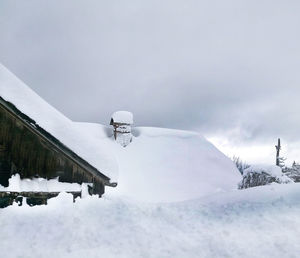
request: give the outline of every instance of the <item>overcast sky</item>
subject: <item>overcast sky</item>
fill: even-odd
[[[128,110],[133,112],[136,125],[167,127],[199,131],[210,139],[228,155],[236,154],[251,162],[273,162],[275,150],[274,146],[278,136],[283,139],[288,157],[300,161],[300,32],[300,1],[254,0],[211,0],[207,1],[195,0],[126,0],[47,0],[0,0],[0,62],[13,72],[47,101],[73,120],[108,123],[111,113],[117,110]]]

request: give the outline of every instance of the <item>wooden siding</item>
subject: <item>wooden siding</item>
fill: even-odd
[[[73,182],[80,184],[84,182],[89,183],[93,183],[92,193],[102,195],[104,192],[104,185],[116,186],[109,183],[109,179],[79,157],[66,147],[61,144],[58,140],[36,125],[34,121],[24,115],[25,119],[18,114],[14,109],[12,113],[12,109],[3,104],[3,99],[0,99],[0,183],[6,187],[8,184],[8,179],[13,174],[19,173],[22,178],[42,177],[48,179],[59,177],[59,181],[72,183]]]

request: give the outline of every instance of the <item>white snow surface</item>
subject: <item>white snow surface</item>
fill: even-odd
[[[122,123],[132,125],[133,123],[133,114],[131,112],[125,111],[117,111],[113,113],[112,118],[113,119],[115,123]]]
[[[299,257],[300,249],[299,241],[300,237],[300,184],[288,184],[286,185],[271,185],[220,193],[196,200],[174,203],[145,203],[129,200],[123,197],[107,195],[100,199],[93,197],[77,200],[73,204],[71,195],[63,193],[56,198],[50,199],[48,205],[32,207],[14,205],[0,211],[0,225],[1,231],[0,238],[1,256],[7,258],[21,257],[26,258],[66,257],[145,258],[180,258],[184,257],[193,258],[205,257],[232,258],[266,258]]]
[[[112,137],[107,137],[108,128],[99,124],[83,123],[77,123],[76,126],[83,132],[85,132],[94,137],[95,142],[100,142],[104,141],[111,145],[114,151],[119,168],[119,180],[117,188],[113,189],[106,189],[141,201],[156,202],[166,202],[181,201],[198,198],[212,193],[229,191],[236,188],[241,176],[232,161],[219,151],[202,136],[197,133],[185,131],[169,129],[145,127],[137,127],[132,129],[133,139],[131,143],[125,148],[116,143]]]
[[[173,202],[194,199],[215,193],[229,191],[236,188],[241,177],[233,162],[224,155],[203,137],[197,133],[192,132],[160,128],[140,127],[132,128],[133,140],[125,149],[112,138],[112,128],[98,124],[73,122],[48,104],[5,68],[0,65],[0,96],[6,100],[11,102],[20,110],[33,119],[43,128],[54,136],[101,172],[110,177],[112,182],[116,182],[119,172],[118,186],[110,191],[143,201],[152,202]],[[132,117],[126,113],[126,119]],[[124,112],[118,113],[123,116]],[[106,186],[106,191],[110,189]]]
[[[273,165],[257,164],[256,165],[252,165],[248,168],[244,170],[243,175],[245,175],[252,172],[258,173],[262,173],[263,172],[267,173],[272,176],[276,177],[280,177],[283,174],[281,168],[277,166]]]
[[[0,185],[0,191],[5,191],[22,192],[22,191],[26,192],[30,191],[31,192],[51,192],[72,191],[81,191],[83,187],[79,184],[75,183],[71,183],[59,182],[58,179],[59,178],[48,180],[42,178],[26,179],[20,179],[20,175],[18,174],[17,174],[12,176],[9,180],[9,185],[8,187],[4,187]]]

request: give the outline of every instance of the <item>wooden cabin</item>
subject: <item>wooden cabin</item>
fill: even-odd
[[[116,183],[111,183],[110,178],[75,153],[47,131],[47,128],[42,128],[32,119],[11,103],[0,97],[0,184],[7,188],[9,178],[15,174],[19,174],[22,179],[40,177],[48,179],[59,178],[59,182],[80,183],[92,183],[89,189],[89,193],[101,196],[105,190],[105,186],[116,186]],[[19,194],[17,193],[8,193],[2,192],[0,195],[0,206],[4,207],[10,204],[20,196],[26,196],[31,204],[40,204],[45,203],[47,199],[57,195],[60,193],[26,193]],[[81,193],[73,193],[74,198]]]

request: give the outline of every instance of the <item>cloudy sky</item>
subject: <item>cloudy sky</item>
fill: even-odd
[[[111,113],[117,110],[133,111],[136,125],[167,127],[199,131],[211,140],[228,155],[237,155],[250,162],[274,162],[275,144],[278,137],[282,138],[289,161],[295,159],[300,162],[300,101],[300,0],[280,0],[225,0],[148,0],[104,0],[0,0],[0,61],[46,100],[73,120],[108,123]]]

